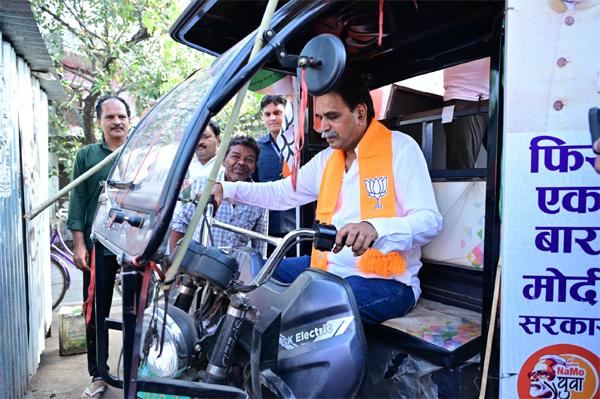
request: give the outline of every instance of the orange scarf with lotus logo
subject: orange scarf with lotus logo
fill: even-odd
[[[373,218],[385,218],[397,216],[396,208],[392,156],[392,132],[374,118],[359,143],[358,158],[358,164],[360,184],[360,199],[361,219],[365,220]],[[316,212],[316,218],[323,223],[331,223],[332,217],[336,207],[345,171],[345,154],[343,150],[334,150],[326,164],[320,188]],[[403,274],[406,270],[406,263],[402,255],[397,252],[392,252],[386,255],[376,249],[370,248],[360,257],[357,263],[358,270],[367,274],[374,274],[386,277]],[[311,258],[311,267],[327,270],[327,251],[319,251],[313,248]]]

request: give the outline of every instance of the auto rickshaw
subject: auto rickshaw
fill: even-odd
[[[484,354],[492,360],[488,394],[498,395],[498,351],[485,352],[490,321],[500,249],[499,195],[502,140],[502,60],[505,6],[504,1],[324,1],[280,0],[270,21],[259,29],[268,1],[194,0],[170,29],[173,40],[218,57],[210,68],[198,71],[163,97],[135,128],[111,172],[94,221],[93,238],[115,253],[122,265],[123,321],[97,320],[98,335],[108,334],[109,329],[122,330],[124,371],[122,380],[103,370],[103,376],[111,385],[123,388],[124,397],[334,397],[367,396],[473,397],[479,395]],[[445,169],[442,97],[396,84],[389,89],[385,102],[381,101],[381,121],[389,128],[410,134],[423,149],[440,207],[451,219],[438,241],[425,250],[420,275],[423,294],[418,306],[405,318],[390,320],[376,327],[362,328],[351,293],[337,277],[311,270],[303,282],[336,295],[316,301],[332,308],[326,319],[305,317],[306,325],[291,324],[283,303],[305,303],[302,290],[295,286],[283,287],[269,281],[271,270],[288,245],[296,245],[303,238],[331,246],[331,232],[328,226],[314,225],[314,205],[300,209],[300,229],[281,241],[271,241],[279,247],[265,265],[247,250],[222,256],[192,242],[182,263],[182,273],[206,282],[204,292],[212,292],[222,308],[213,322],[204,323],[190,316],[195,311],[183,310],[166,300],[164,304],[148,295],[152,274],[173,262],[165,253],[165,238],[194,149],[210,118],[218,114],[243,86],[251,82],[258,72],[293,77],[304,67],[312,94],[331,86],[346,69],[357,73],[373,90],[420,75],[490,56],[489,100],[475,108],[456,111],[450,119],[482,114],[488,119],[487,140],[476,167],[468,169]],[[313,106],[308,100],[308,112],[298,111],[299,118],[306,116],[301,162],[306,162],[326,145],[313,128]],[[244,365],[227,363],[227,375],[219,375],[215,366],[218,356],[244,358]],[[344,325],[343,333],[335,339],[314,341],[332,326],[332,319]],[[212,258],[227,275],[215,275],[203,265]],[[306,345],[296,345],[284,338],[306,332]],[[467,241],[452,229],[458,224],[471,230]],[[250,57],[256,39],[264,41],[262,48]]]

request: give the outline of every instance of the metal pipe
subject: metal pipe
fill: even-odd
[[[315,230],[305,228],[292,231],[288,233],[282,238],[278,238],[265,235],[249,230],[212,219],[211,226],[246,235],[252,238],[260,239],[269,243],[276,247],[259,272],[250,284],[258,286],[262,284],[269,279],[274,271],[277,264],[282,259],[290,247],[290,243],[295,242],[300,238],[309,239],[314,240],[316,234]]]
[[[45,201],[39,206],[30,212],[24,215],[25,220],[31,220],[64,195],[79,185],[102,168],[114,160],[119,154],[123,146],[121,146],[114,151],[100,162],[81,175],[55,194],[55,195]]]
[[[211,226],[219,228],[230,231],[236,233],[240,233],[252,238],[258,239],[266,242],[274,246],[278,246],[282,240],[282,238],[274,237],[261,234],[254,231],[249,230],[236,226],[224,223],[219,221],[213,218],[210,222]]]
[[[288,245],[277,246],[276,248],[250,284],[252,287],[253,285],[260,286],[270,278],[273,273],[278,262],[282,259],[289,248]],[[282,240],[286,244],[298,238],[315,238],[315,231],[311,229],[300,229],[287,233]]]

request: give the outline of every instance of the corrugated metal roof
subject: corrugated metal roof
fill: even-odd
[[[32,72],[39,80],[42,87],[50,99],[57,101],[63,101],[67,100],[66,94],[59,80],[48,80],[39,75],[34,72],[45,73],[50,73],[59,78],[40,33],[29,3],[27,0],[0,0],[0,32],[2,32],[2,39],[10,43],[17,54],[27,62]]]

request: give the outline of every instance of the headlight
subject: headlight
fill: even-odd
[[[157,308],[154,317],[152,308],[147,308],[144,315],[141,348],[142,359],[139,371],[139,376],[144,377],[148,376],[152,377],[175,378],[182,374],[191,362],[193,346],[197,338],[196,328],[192,317],[180,309],[170,305],[167,313],[164,342],[162,353],[160,353],[160,344],[164,312],[163,308]],[[144,358],[144,348],[150,345],[148,353]],[[153,331],[146,338],[148,330],[151,326]]]

